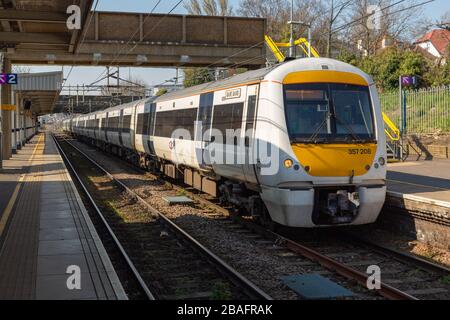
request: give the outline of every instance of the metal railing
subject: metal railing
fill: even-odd
[[[403,112],[399,102],[400,99],[398,91],[383,93],[380,94],[380,98],[382,109],[395,125],[401,129],[403,133],[427,133],[450,132],[450,86],[443,86],[441,87],[434,87],[415,90],[407,90],[402,92],[402,103],[407,105]]]
[[[265,34],[265,41],[270,50],[272,51],[278,62],[283,62],[285,59],[285,54],[279,48],[288,48],[292,45],[290,43],[286,43],[276,42],[269,36]],[[294,45],[300,47],[307,57],[310,50],[311,55],[315,57],[320,57],[316,49],[309,43],[307,39],[303,38],[300,38],[294,41]]]
[[[397,141],[401,138],[401,134],[399,129],[398,128],[386,114],[385,112],[382,112],[383,119],[385,124],[385,130],[386,136],[390,139],[388,140]]]

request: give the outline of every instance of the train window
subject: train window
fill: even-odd
[[[233,116],[231,124],[232,124],[231,129],[235,130],[240,129],[241,129],[242,125],[243,109],[244,104],[243,103],[233,104]]]
[[[226,129],[238,130],[236,129],[241,129],[242,123],[243,109],[244,103],[236,103],[234,104],[230,104],[218,105],[214,106],[213,117],[213,121],[212,128],[219,130],[222,134],[225,141],[233,142],[233,139],[228,139],[225,137],[227,133]]]
[[[348,133],[348,128],[345,126],[350,126],[352,131],[356,134],[369,135],[369,136],[373,135],[373,124],[371,120],[371,108],[368,93],[364,91],[355,89],[347,86],[333,86],[333,101],[335,112],[337,116],[336,130],[338,134],[344,134]]]
[[[188,130],[193,140],[194,136],[194,124],[196,120],[197,114],[197,108],[189,108],[191,109],[186,109],[167,111],[160,112],[156,113],[155,126],[155,136],[168,137],[172,137],[173,132],[177,129],[184,129]]]
[[[197,116],[197,108],[191,108],[189,109],[184,109],[183,112],[182,122],[181,127],[182,127],[189,131],[191,138],[194,139],[194,133],[195,123]]]
[[[119,116],[113,116],[115,117],[110,117],[108,120],[108,130],[113,132],[117,132],[119,127]]]
[[[122,121],[122,126],[121,131],[125,133],[129,133],[130,132],[131,120],[131,115],[124,115]]]
[[[214,106],[212,128],[218,130],[223,134],[221,135],[225,135],[226,129],[230,128],[231,126],[232,117],[233,113],[233,105],[227,104],[229,105],[218,105]]]
[[[150,113],[142,113],[138,115],[136,127],[136,133],[142,135],[148,135],[149,133],[150,117]]]
[[[136,134],[142,135],[143,133],[143,125],[144,115],[143,113],[139,113],[137,116],[136,127]]]
[[[327,140],[338,141],[373,140],[374,136],[373,127],[372,108],[370,102],[369,89],[364,86],[341,84],[322,84],[293,84],[284,86],[285,113],[288,130],[291,140],[299,140],[299,142],[308,142],[318,140]]]

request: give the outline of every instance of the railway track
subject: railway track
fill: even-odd
[[[148,299],[249,299],[268,300],[272,298],[205,247],[199,242],[160,212],[148,204],[145,200],[106,170],[94,160],[62,137],[53,136],[63,157],[82,186],[84,192],[93,204],[109,234],[114,240],[118,249],[122,254],[134,276]],[[91,169],[95,169],[99,175],[104,175],[101,183],[104,187],[108,180],[113,183],[115,188],[119,189],[127,195],[120,205],[120,213],[126,210],[138,211],[144,208],[155,218],[147,224],[144,229],[127,228],[122,221],[106,216],[96,203],[96,195],[88,188],[79,173],[81,158],[90,163]],[[77,165],[72,164],[70,158],[78,154]],[[111,191],[112,185],[108,184],[108,197],[115,193]],[[132,238],[135,234],[140,234],[140,238]],[[116,207],[113,213],[119,213]]]
[[[288,233],[275,233],[260,226],[247,219],[233,217],[235,222],[265,239],[269,239],[286,249],[319,264],[324,268],[350,281],[356,281],[362,287],[366,288],[368,276],[365,272],[368,264],[379,263],[384,271],[393,278],[386,282],[382,281],[380,289],[375,291],[379,295],[388,299],[414,300],[419,298],[435,298],[441,296],[450,299],[448,285],[440,281],[450,274],[448,269],[419,258],[366,242],[360,241],[354,238],[350,240],[348,236],[333,234],[334,244],[319,238],[311,238],[311,234],[302,238]],[[211,201],[208,196],[187,190],[177,185],[171,185],[176,190],[181,191],[194,199],[204,206],[210,207],[213,211],[226,216],[230,215],[230,210],[222,207]],[[418,276],[416,269],[426,273]],[[144,171],[132,167],[135,170]],[[364,259],[368,256],[372,259]],[[128,163],[125,164],[131,167]]]
[[[311,232],[307,231],[300,235],[292,235],[290,230],[278,233],[272,232],[253,223],[237,217],[238,223],[242,224],[260,234],[272,239],[290,250],[319,263],[326,268],[348,279],[357,281],[360,285],[365,287],[369,276],[367,272],[369,266],[376,266],[380,268],[381,276],[380,288],[374,291],[386,299],[397,300],[442,299],[450,299],[450,286],[446,283],[450,274],[449,269],[414,256],[369,242],[355,236],[337,231],[329,231],[315,230]]]
[[[83,190],[82,198],[87,206],[88,212],[92,213],[93,210],[95,214],[90,216],[102,240],[109,252],[113,251],[116,253],[111,257],[117,272],[121,278],[127,277],[126,289],[128,297],[142,299],[155,300],[155,297],[148,287],[116,235],[105,218],[101,210],[97,205],[78,173],[66,154],[61,147],[57,139],[53,137],[56,143],[58,149],[61,155],[68,166],[70,171],[75,177],[75,183]]]
[[[318,241],[311,242],[311,237],[317,237],[316,231],[311,232],[302,231],[308,233],[304,238],[292,233],[292,229],[284,228],[285,232],[277,233],[269,230],[247,219],[233,215],[229,209],[220,206],[205,198],[205,195],[194,192],[189,192],[189,196],[204,204],[212,207],[225,215],[230,216],[237,223],[252,231],[272,240],[290,250],[317,262],[350,280],[354,280],[366,287],[368,276],[365,272],[370,264],[366,262],[378,262],[374,259],[369,261],[363,257],[374,253],[379,257],[384,257],[390,260],[380,260],[385,266],[387,262],[395,265],[382,267],[390,276],[395,277],[394,270],[404,274],[410,271],[414,276],[403,279],[390,279],[391,285],[387,283],[382,283],[378,293],[387,299],[402,300],[417,300],[416,295],[421,295],[425,297],[429,295],[444,294],[450,300],[450,285],[443,282],[439,288],[439,279],[450,279],[450,268],[435,263],[405,252],[397,250],[375,243],[349,232],[337,231],[337,230],[321,232],[322,242]],[[430,287],[422,289],[409,290],[412,294],[405,292],[394,287],[394,283],[397,285],[403,283],[411,282],[415,280],[421,283],[434,282],[436,287]],[[323,237],[329,237],[330,233],[335,241],[339,241],[338,245],[334,244],[335,248],[330,248],[329,241],[325,244]],[[397,262],[409,267],[400,271],[394,269]],[[353,255],[349,254],[349,243],[360,252]],[[420,279],[416,269],[424,273]],[[349,267],[348,264],[353,265],[360,268]],[[326,254],[320,253],[323,248]],[[342,256],[338,253],[343,250]]]

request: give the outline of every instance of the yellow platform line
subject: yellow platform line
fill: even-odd
[[[13,208],[18,196],[22,183],[26,176],[26,174],[24,174],[20,176],[20,177],[11,197],[4,211],[0,220],[0,237],[1,237],[5,229]],[[40,144],[43,136],[41,135],[38,140],[38,143],[37,143],[29,160],[28,159],[28,164],[32,164],[31,163]]]
[[[0,110],[11,111],[15,111],[16,109],[16,105],[6,104],[1,104],[0,106]]]

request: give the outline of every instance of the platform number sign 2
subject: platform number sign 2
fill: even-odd
[[[17,74],[9,73],[0,73],[0,85],[6,85],[17,84],[18,79]]]

